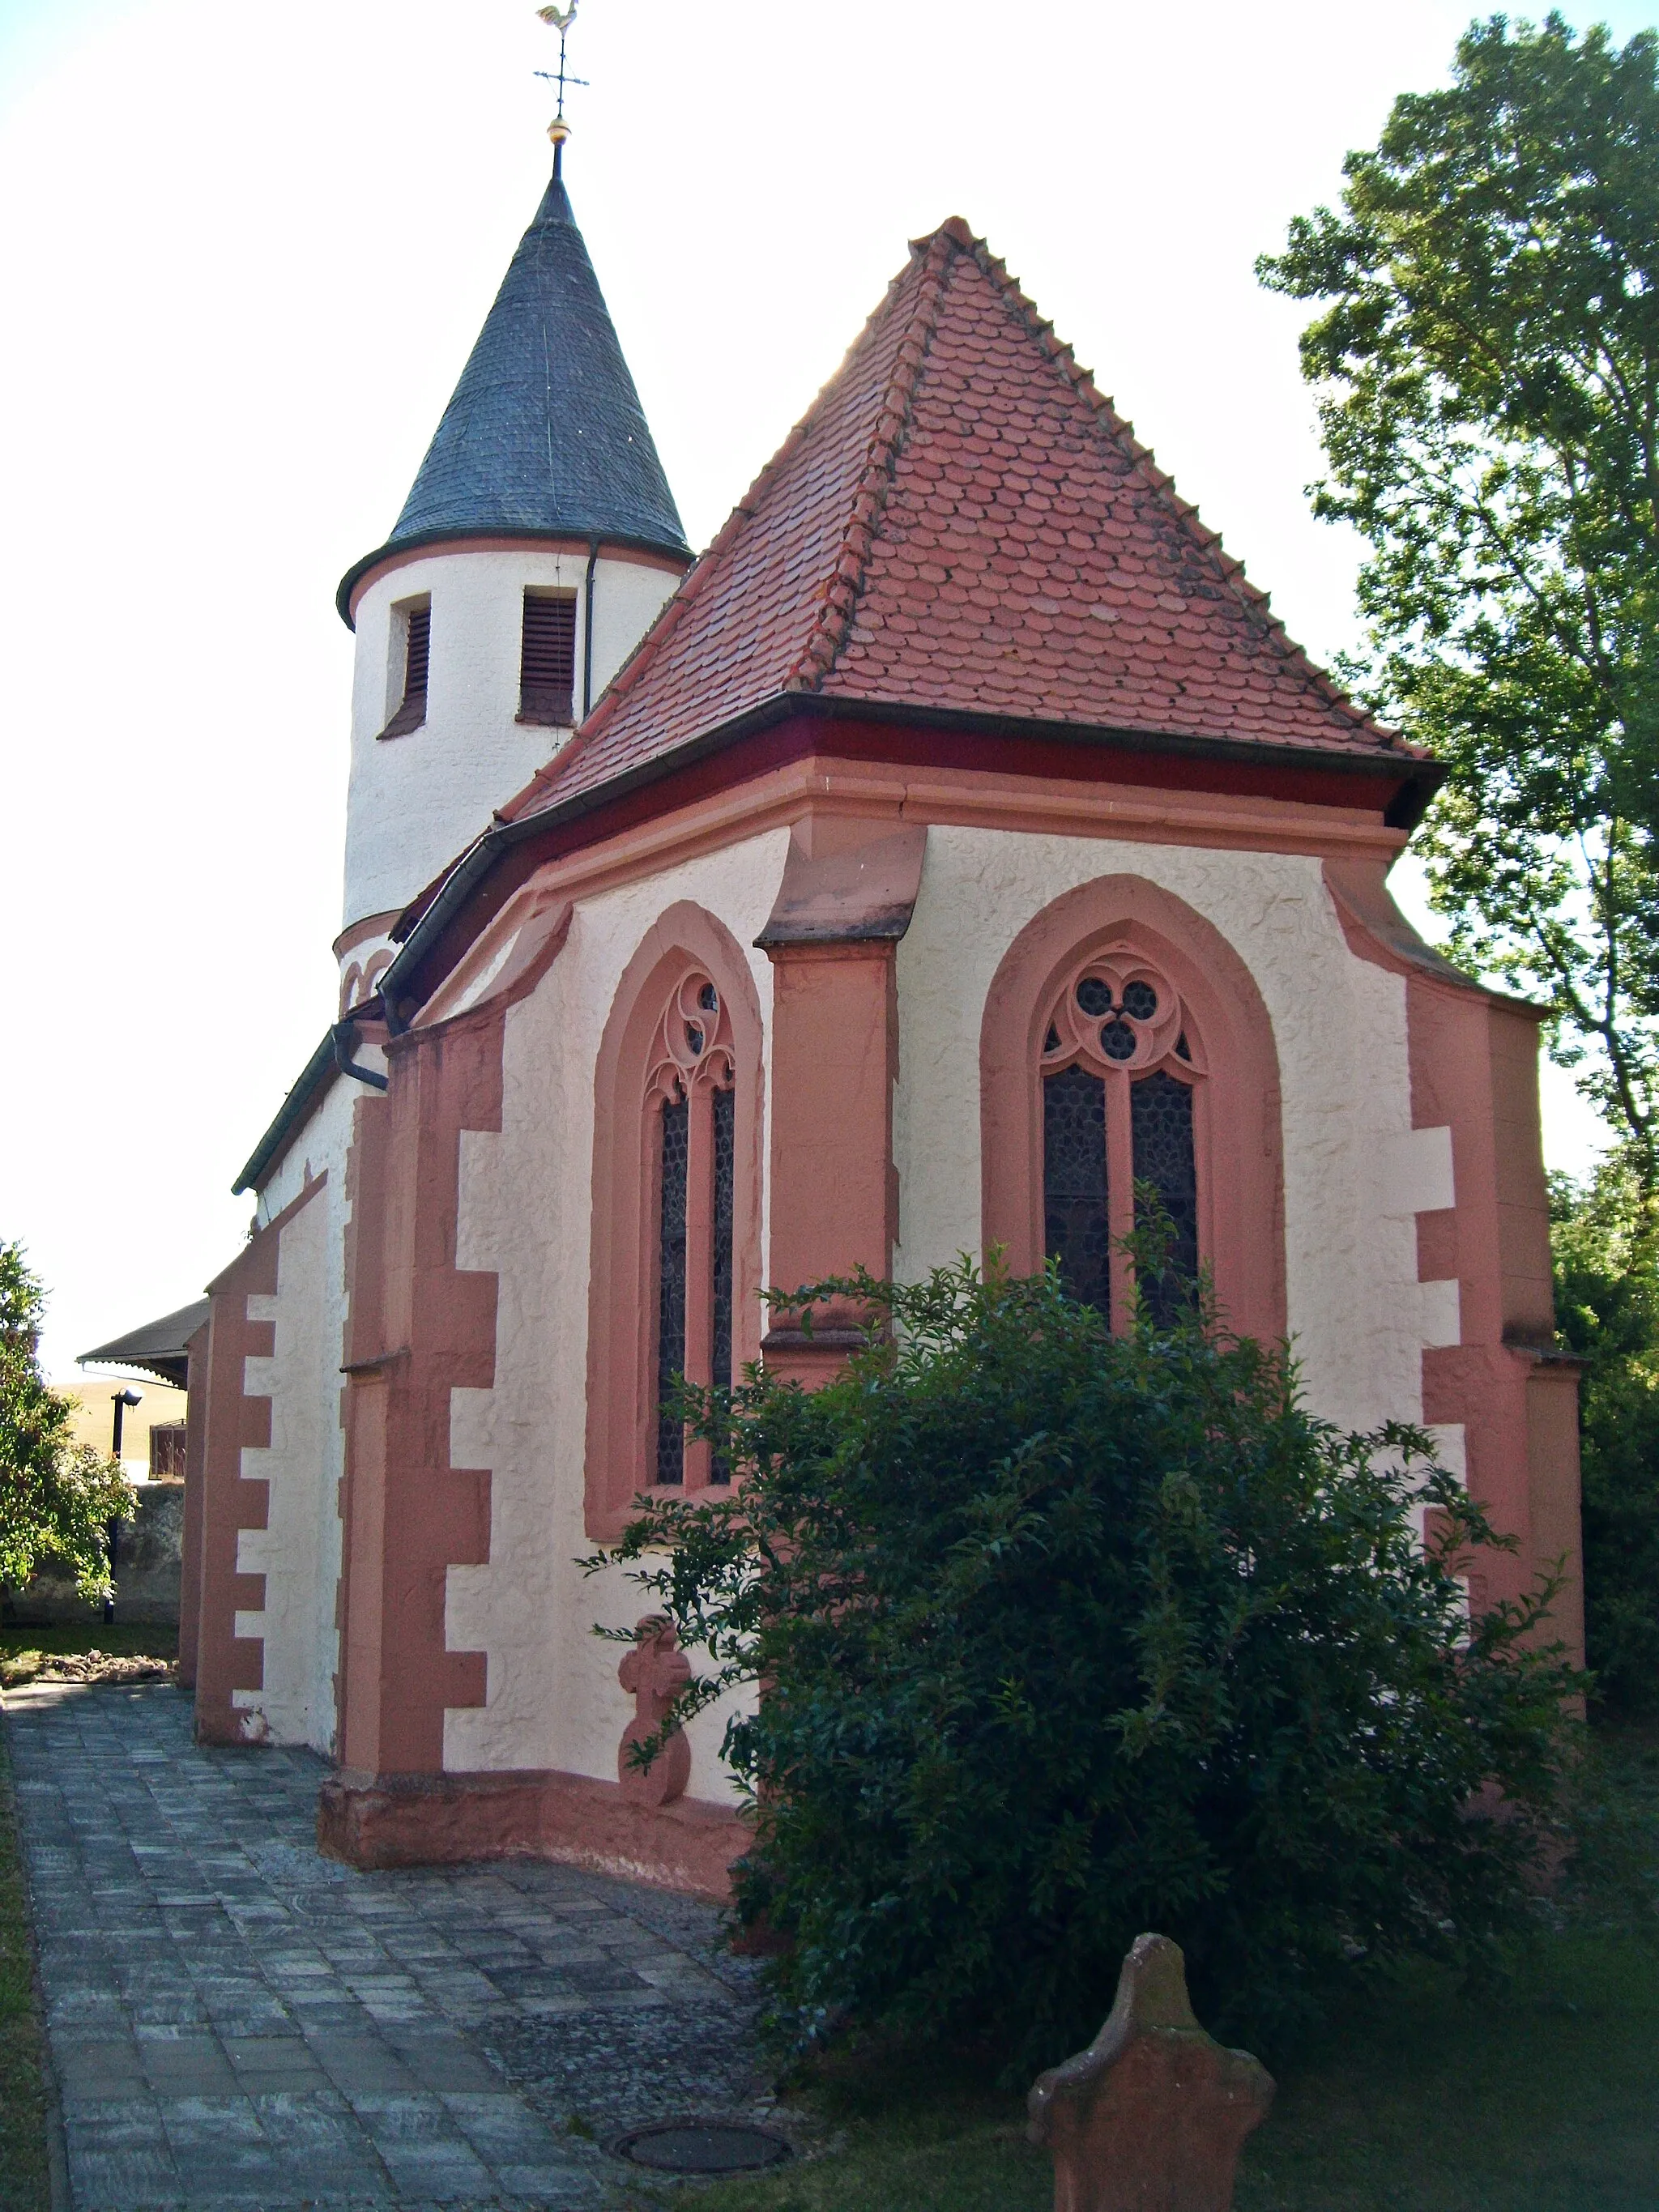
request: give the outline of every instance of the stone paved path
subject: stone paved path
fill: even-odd
[[[770,2108],[750,2051],[749,1969],[714,1952],[709,1909],[570,1869],[526,1863],[360,1875],[319,1857],[312,1838],[321,1762],[304,1752],[201,1750],[191,1742],[189,1699],[172,1687],[49,1685],[7,1694],[4,1706],[66,2134],[73,2212],[297,2212],[300,2207],[599,2207],[625,2172],[602,2148],[629,2124],[691,2112],[763,2117]]]

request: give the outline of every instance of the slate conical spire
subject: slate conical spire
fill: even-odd
[[[388,541],[353,567],[341,584],[337,604],[349,623],[350,597],[360,579],[389,555],[449,539],[477,536],[594,538],[689,558],[683,526],[561,176],[556,167],[534,219],[525,234]]]

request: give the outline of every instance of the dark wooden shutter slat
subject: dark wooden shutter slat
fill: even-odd
[[[520,720],[550,726],[566,726],[573,720],[575,645],[575,601],[574,596],[551,597],[526,593],[524,600]]]
[[[408,645],[406,668],[405,698],[419,694],[423,699],[428,689],[430,642],[430,608],[411,609],[409,618]]]
[[[425,722],[430,651],[430,605],[409,609],[405,647],[405,679],[402,702],[381,735],[387,738],[409,734]]]

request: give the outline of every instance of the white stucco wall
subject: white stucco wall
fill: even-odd
[[[337,1487],[343,1474],[343,1437],[339,1420],[346,1293],[347,1166],[356,1103],[365,1092],[355,1080],[334,1080],[278,1164],[257,1203],[257,1218],[263,1226],[282,1213],[319,1176],[326,1183],[282,1231],[276,1297],[253,1303],[253,1316],[276,1321],[275,1352],[270,1359],[246,1361],[246,1389],[272,1397],[272,1448],[242,1455],[246,1476],[272,1480],[270,1528],[242,1534],[239,1566],[267,1576],[265,1611],[240,1616],[238,1633],[264,1638],[264,1688],[236,1695],[252,1733],[270,1741],[308,1744],[326,1753],[333,1747],[337,1633],[334,1610],[342,1558]],[[362,1060],[383,1069],[384,1053],[364,1046]]]
[[[340,994],[337,1010],[341,1015],[368,997],[398,948],[386,929],[380,929],[353,944],[337,957],[340,979]],[[378,964],[378,971],[372,979],[368,972]]]
[[[1288,1314],[1313,1407],[1344,1425],[1420,1414],[1422,1348],[1457,1340],[1456,1285],[1417,1283],[1414,1214],[1454,1202],[1449,1133],[1411,1129],[1403,981],[1351,953],[1312,858],[944,827],[930,830],[920,897],[898,956],[900,1059],[894,1151],[901,1181],[899,1273],[911,1279],[980,1243],[979,1043],[984,1002],[997,967],[1018,930],[1061,893],[1108,873],[1138,873],[1183,899],[1226,937],[1254,975],[1273,1027],[1283,1093]],[[452,1462],[491,1473],[490,1562],[448,1572],[448,1647],[487,1654],[486,1705],[446,1716],[445,1765],[452,1772],[550,1767],[611,1779],[630,1702],[615,1680],[620,1651],[591,1634],[594,1621],[628,1626],[647,1603],[622,1577],[583,1577],[583,1496],[595,1054],[622,975],[650,926],[673,902],[689,899],[718,915],[745,951],[769,1039],[772,969],[751,944],[774,904],[788,842],[781,829],[577,903],[567,942],[538,988],[506,1018],[503,1130],[463,1137],[458,1265],[495,1272],[499,1283],[495,1387],[452,1394]],[[325,1167],[330,1187],[290,1257],[285,1231],[276,1358],[248,1387],[271,1389],[275,1424],[270,1463],[276,1468],[270,1534],[244,1539],[244,1565],[270,1576],[266,1611],[246,1627],[267,1638],[266,1691],[252,1701],[280,1740],[326,1742],[338,1541],[337,1368],[343,1313],[344,1153],[357,1085],[338,1082],[277,1171],[261,1214],[275,1213]],[[692,1794],[717,1800],[731,1788],[717,1756],[724,1713],[694,1724]],[[456,1003],[483,988],[518,926],[509,913]],[[283,1412],[306,1375],[321,1423]],[[1462,1432],[1442,1435],[1448,1463],[1462,1468]]]
[[[464,1136],[457,1265],[498,1272],[496,1387],[453,1392],[452,1463],[492,1472],[490,1564],[448,1571],[448,1647],[488,1653],[487,1705],[446,1715],[445,1766],[453,1771],[547,1767],[614,1780],[617,1743],[634,1708],[615,1679],[621,1650],[591,1634],[595,1621],[629,1627],[650,1605],[618,1574],[585,1579],[573,1563],[592,1548],[583,1533],[583,1501],[594,1079],[598,1045],[622,975],[645,933],[668,906],[690,899],[720,917],[745,952],[769,1034],[771,966],[750,945],[769,914],[782,872],[788,833],[781,830],[577,904],[566,945],[538,991],[507,1017],[502,1132]],[[726,1714],[716,1709],[693,1724],[691,1796],[718,1802],[731,1788],[717,1752]]]
[[[1414,1213],[1452,1203],[1449,1132],[1411,1130],[1404,981],[1350,952],[1316,858],[939,826],[930,830],[920,897],[897,959],[901,1068],[895,1103],[895,1158],[900,1177],[900,1276],[912,1280],[963,1251],[981,1251],[980,1036],[986,1000],[995,970],[1017,933],[1058,895],[1109,873],[1137,874],[1179,896],[1219,930],[1253,974],[1272,1021],[1281,1074],[1289,1322],[1313,1407],[1346,1427],[1421,1418],[1421,1350],[1457,1340],[1456,1285],[1418,1283]],[[1449,1436],[1448,1459],[1459,1463],[1461,1437]]]
[[[281,1230],[276,1294],[249,1298],[249,1317],[275,1323],[274,1354],[245,1361],[245,1390],[271,1400],[271,1440],[269,1448],[242,1450],[242,1477],[270,1485],[267,1528],[240,1532],[237,1571],[264,1577],[264,1608],[236,1614],[236,1635],[264,1639],[263,1687],[233,1693],[247,1740],[332,1748],[335,1733],[334,1679],[337,1661],[335,1601],[342,1547],[337,1497],[341,1466],[338,1303],[339,1221],[330,1201],[333,1177]]]
[[[528,546],[501,550],[445,551],[391,569],[370,582],[357,606],[343,915],[346,926],[371,915],[402,909],[487,823],[492,811],[523,787],[568,738],[569,732],[518,724],[523,594],[526,587],[568,589],[577,594],[576,710],[581,704],[586,553],[558,554]],[[592,696],[596,698],[679,581],[673,571],[601,556],[594,586]],[[395,739],[379,738],[402,699],[404,673],[396,609],[429,598],[432,619],[427,718],[421,728]]]

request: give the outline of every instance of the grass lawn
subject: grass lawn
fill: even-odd
[[[1316,2052],[1282,2068],[1276,2110],[1245,2152],[1237,2212],[1653,2212],[1659,2204],[1659,1948],[1650,1941],[1583,1929],[1544,1935],[1500,1996],[1480,2002],[1437,1970],[1414,1972],[1335,2024]],[[819,2081],[805,2096],[840,2140],[831,2154],[776,2173],[699,2191],[699,2212],[1048,2212],[1053,2175],[1047,2157],[1024,2145],[1023,2102],[895,2066],[890,2058]],[[1628,1739],[1616,1747],[1618,1797],[1659,1869],[1659,1742]]]
[[[1340,2025],[1316,2060],[1283,2069],[1276,2110],[1247,2150],[1237,2191],[1237,2212],[1655,2212],[1659,2185],[1659,1960],[1612,1939],[1554,1938],[1499,2001],[1482,2005],[1461,1996],[1450,1979],[1425,1972]],[[808,2092],[808,2101],[844,2136],[844,2148],[788,2170],[698,2192],[699,2212],[1048,2212],[1054,2184],[1048,2158],[1024,2143],[1022,2100],[891,2076],[846,2080]]]
[[[49,2198],[39,2027],[33,2004],[31,1954],[4,1735],[0,1729],[0,2212],[46,2212]]]

